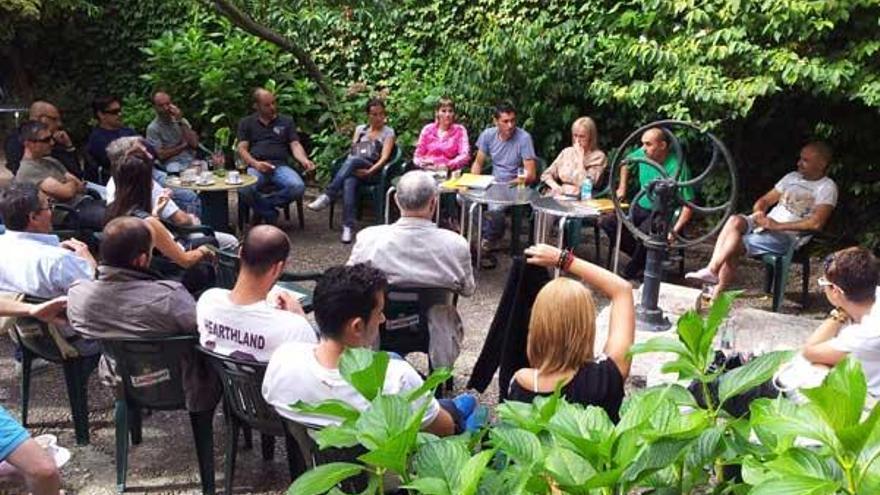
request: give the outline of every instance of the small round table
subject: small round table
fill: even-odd
[[[228,201],[230,192],[238,193],[239,189],[252,186],[258,181],[256,177],[244,174],[240,175],[241,182],[234,184],[226,183],[226,177],[220,177],[214,174],[214,182],[206,185],[200,185],[196,182],[191,184],[182,184],[179,177],[169,177],[166,181],[166,186],[178,189],[187,189],[195,191],[199,194],[202,204],[202,222],[217,231],[227,231],[230,226]]]
[[[474,214],[476,213],[477,235],[476,239],[478,243],[476,259],[476,266],[480,268],[481,258],[482,226],[483,210],[482,206],[522,207],[529,205],[539,194],[533,189],[526,186],[504,183],[495,183],[484,189],[478,189],[472,188],[461,191],[460,194],[465,203],[462,209],[461,225],[463,229],[465,224],[465,210],[467,210],[468,225],[467,230],[467,239],[470,244],[473,239]],[[513,222],[511,241],[511,252],[519,252],[519,234],[516,228],[516,222]],[[472,203],[467,208],[467,202]]]
[[[547,232],[552,218],[558,218],[558,237],[557,248],[562,249],[564,245],[565,229],[566,222],[570,219],[579,219],[592,218],[597,219],[602,213],[596,208],[588,206],[579,201],[560,199],[550,196],[536,198],[531,204],[535,212],[534,235],[535,243],[546,243]],[[555,273],[559,275],[558,267]]]

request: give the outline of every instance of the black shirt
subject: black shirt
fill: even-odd
[[[624,395],[624,380],[615,362],[605,356],[596,362],[590,362],[583,366],[566,385],[562,386],[562,396],[570,402],[601,407],[606,411],[613,422],[617,423],[619,419],[619,411]],[[532,402],[536,396],[550,396],[553,392],[536,392],[524,389],[514,378],[510,382],[508,399],[523,402]]]
[[[279,115],[266,126],[259,119],[259,115],[255,113],[244,118],[239,122],[237,136],[239,141],[247,141],[249,145],[249,152],[255,159],[273,162],[286,162],[290,156],[290,143],[299,140],[295,124],[292,118],[284,115]]]

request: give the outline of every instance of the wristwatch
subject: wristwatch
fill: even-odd
[[[843,310],[839,308],[833,308],[829,313],[829,318],[833,319],[839,323],[844,324],[849,323],[850,319],[849,315]]]

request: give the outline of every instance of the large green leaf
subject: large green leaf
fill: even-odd
[[[557,411],[548,424],[548,429],[553,436],[565,441],[575,450],[594,462],[599,462],[610,458],[612,444],[614,439],[614,426],[603,409],[595,406],[589,406],[585,409],[565,402],[561,402]]]
[[[688,349],[680,341],[665,337],[655,337],[645,342],[633,344],[629,350],[630,355],[634,355],[643,353],[664,352],[673,353],[684,356],[688,355]]]
[[[425,495],[453,495],[449,488],[448,484],[443,479],[428,477],[419,477],[400,487],[402,489],[414,490],[418,493]]]
[[[358,437],[362,444],[369,449],[376,449],[380,445],[403,433],[407,429],[413,414],[409,403],[400,395],[383,395],[375,398],[368,409],[363,412],[355,424],[358,433]]]
[[[503,452],[517,462],[527,466],[532,465],[540,461],[543,457],[543,450],[540,442],[538,438],[534,433],[521,429],[500,425],[490,430],[490,437],[494,446]]]
[[[461,470],[470,457],[465,444],[461,440],[447,438],[421,445],[412,459],[412,465],[415,472],[419,477],[430,477],[442,480],[451,489],[459,484]]]
[[[555,480],[560,485],[568,491],[573,491],[568,489],[583,485],[587,480],[595,475],[596,471],[590,463],[582,457],[567,449],[563,448],[557,448],[550,451],[545,461],[545,468]]]
[[[389,360],[388,354],[384,352],[374,352],[368,349],[350,347],[345,350],[340,359],[339,368],[340,375],[370,402],[382,391]]]
[[[355,420],[360,416],[360,411],[347,403],[336,399],[329,399],[315,405],[308,404],[301,401],[290,405],[291,408],[305,414],[313,414],[338,418],[345,420]]]
[[[702,336],[704,332],[704,326],[703,321],[699,314],[693,311],[689,311],[681,315],[678,320],[676,327],[679,338],[684,345],[688,350],[691,356],[696,357],[701,355],[700,350],[700,344]]]
[[[838,482],[819,480],[814,478],[802,477],[787,477],[783,479],[776,479],[767,481],[756,486],[749,492],[749,495],[830,495],[837,493],[840,486]]]
[[[415,433],[404,431],[383,441],[377,445],[368,452],[357,458],[366,464],[391,470],[398,474],[402,474],[406,472],[407,460],[410,452],[415,443]]]
[[[347,424],[341,425],[330,425],[315,431],[313,436],[317,444],[320,449],[325,449],[329,447],[335,447],[340,448],[351,447],[359,444],[357,429]]]
[[[287,491],[287,495],[316,495],[323,494],[342,481],[363,471],[363,466],[357,464],[341,462],[335,462],[318,466],[304,473],[297,478]]]
[[[793,352],[789,351],[776,351],[759,356],[742,366],[722,375],[719,381],[719,400],[722,404],[729,399],[761,384],[771,379],[774,374],[781,364],[791,359]]]
[[[722,437],[724,430],[724,426],[715,426],[702,431],[697,439],[688,446],[685,458],[685,465],[690,469],[701,469],[705,466],[711,465],[722,448]]]
[[[814,451],[798,447],[790,449],[780,456],[765,463],[765,467],[773,472],[781,478],[786,478],[790,476],[813,478],[828,481],[837,481],[841,474],[840,470],[835,468],[828,458],[822,457]]]
[[[490,449],[481,452],[470,458],[465,464],[461,471],[460,484],[458,488],[457,495],[474,495],[477,491],[482,475],[486,470],[486,466],[495,453],[495,449]]]
[[[824,444],[835,451],[842,453],[843,447],[832,428],[827,423],[818,408],[811,404],[807,404],[794,407],[781,407],[775,408],[758,417],[752,417],[752,426],[764,426],[773,434],[784,437],[791,436],[814,439]]]
[[[727,316],[734,301],[743,291],[725,291],[716,298],[709,310],[709,313],[705,321],[705,331],[701,339],[700,345],[700,352],[704,355],[711,353],[714,339],[720,326]]]
[[[407,393],[407,400],[412,401],[429,392],[433,393],[434,389],[446,381],[453,376],[450,368],[440,368],[434,370],[425,380],[421,386]]]
[[[857,425],[861,416],[865,400],[867,389],[866,381],[860,364],[856,359],[848,357],[833,367],[819,387],[801,390],[802,394],[808,398],[810,402],[819,408],[829,425],[837,432]]]
[[[684,455],[685,448],[691,440],[666,439],[662,439],[644,447],[632,463],[627,466],[621,476],[622,480],[630,484],[635,483],[641,477],[668,466]]]

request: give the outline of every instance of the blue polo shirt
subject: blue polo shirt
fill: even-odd
[[[495,126],[484,130],[480,135],[477,141],[477,148],[491,158],[493,166],[493,176],[502,181],[509,181],[516,178],[518,169],[523,166],[523,161],[536,158],[531,135],[521,128],[516,128],[510,139],[503,141],[498,136],[498,131]]]

